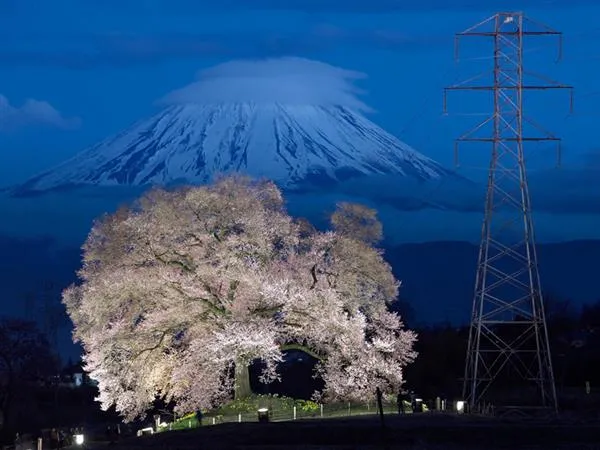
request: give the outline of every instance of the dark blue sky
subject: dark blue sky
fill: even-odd
[[[554,65],[555,39],[533,39],[527,43],[526,59],[529,69],[576,87],[576,113],[569,117],[567,94],[536,95],[527,99],[526,112],[563,139],[565,167],[561,182],[545,181],[542,189],[567,192],[549,203],[537,224],[538,236],[550,241],[599,237],[600,216],[595,206],[600,204],[600,148],[598,144],[596,103],[600,98],[600,2],[589,0],[524,0],[520,2],[496,0],[216,0],[0,0],[0,187],[18,183],[158,110],[157,100],[193,81],[197,71],[233,59],[300,56],[368,74],[359,84],[365,90],[364,101],[376,110],[370,118],[421,152],[450,167],[453,163],[453,139],[473,125],[472,118],[442,116],[442,88],[490,67],[491,46],[465,43],[462,65],[454,64],[454,35],[500,10],[523,9],[529,16],[565,33],[563,63]],[[84,215],[82,203],[74,207],[70,199],[15,200],[10,209],[0,202],[0,247],[6,257],[0,271],[0,297],[10,300],[0,304],[0,312],[22,313],[21,294],[50,278],[62,289],[69,281],[78,261],[77,249],[92,218]],[[437,312],[434,320],[468,316],[476,248],[467,248],[463,259],[442,246],[427,253],[420,247],[398,264],[409,294],[422,317],[431,303]],[[476,241],[480,236],[481,212],[402,212],[380,204],[380,214],[400,241],[458,239]],[[597,299],[597,288],[588,272],[598,260],[593,246],[582,244],[591,254],[579,259],[580,248],[545,258],[544,276],[549,280],[563,282],[561,295],[574,295],[578,302]],[[543,175],[554,171],[554,153],[542,144],[528,148],[531,166]],[[489,104],[470,95],[449,99],[452,111],[489,112]],[[54,248],[52,241],[21,241],[10,238],[14,234],[40,235],[40,230],[69,242],[68,250]],[[462,152],[462,166],[484,167],[490,148],[482,147]],[[467,170],[467,176],[485,178],[486,170]],[[453,260],[455,272],[445,270],[446,260]],[[543,204],[541,187],[533,205]],[[571,276],[565,276],[564,261],[568,261]]]
[[[558,66],[553,63],[553,39],[530,41],[527,60],[533,70],[577,87],[577,114],[567,118],[568,98],[561,94],[532,98],[528,106],[534,117],[565,139],[565,160],[574,167],[582,164],[596,148],[594,105],[600,66],[600,28],[597,24],[600,4],[590,0],[561,1],[533,0],[518,3],[483,0],[422,0],[418,2],[387,0],[221,0],[217,2],[182,0],[57,0],[48,3],[37,0],[0,0],[0,180],[2,185],[17,182],[152,113],[157,108],[155,101],[170,91],[190,83],[198,70],[232,59],[291,55],[311,58],[366,73],[370,77],[361,83],[367,103],[378,111],[370,118],[420,151],[448,165],[452,164],[452,139],[469,127],[469,119],[441,117],[441,88],[478,71],[472,58],[484,57],[476,63],[485,64],[491,50],[489,46],[470,46],[465,57],[468,61],[457,68],[453,61],[453,34],[502,9],[518,6],[531,16],[565,33],[564,62]],[[549,169],[553,164],[553,155],[540,146],[531,161]],[[487,105],[468,97],[450,103],[477,112],[485,111]],[[480,165],[481,159],[467,153],[463,155],[463,164]]]

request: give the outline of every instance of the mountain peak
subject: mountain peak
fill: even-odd
[[[30,193],[85,185],[122,186],[166,185],[177,183],[205,183],[218,174],[240,172],[252,176],[272,179],[285,188],[308,187],[332,183],[364,175],[397,175],[422,180],[435,179],[448,172],[439,165],[416,151],[379,127],[362,114],[370,109],[358,97],[359,91],[353,84],[363,74],[300,58],[283,58],[276,60],[248,61],[233,61],[200,72],[196,81],[165,96],[160,102],[165,108],[149,119],[140,121],[124,131],[89,148],[57,167],[33,178],[17,189],[18,193]]]
[[[21,187],[27,191],[45,191],[67,186],[90,185],[162,185],[180,182],[195,184],[207,183],[216,174],[236,172],[272,179],[284,187],[292,188],[319,183],[340,181],[359,176],[379,174],[395,174],[420,179],[438,178],[447,171],[385,131],[360,114],[342,106],[329,106],[235,103],[234,104],[172,105],[153,117],[135,124],[128,129],[87,149],[59,166],[28,181]]]

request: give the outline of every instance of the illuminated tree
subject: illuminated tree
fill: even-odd
[[[301,349],[320,359],[318,370],[325,382],[325,398],[365,399],[378,387],[387,392],[396,391],[402,383],[402,368],[414,359],[415,334],[404,329],[399,317],[385,307],[396,299],[399,285],[380,251],[346,233],[318,232],[302,221],[295,221],[285,212],[281,192],[271,182],[258,182],[231,176],[210,186],[189,188],[173,191],[153,190],[131,206],[96,221],[84,246],[83,266],[79,272],[80,283],[65,290],[63,300],[75,326],[74,339],[84,344],[86,369],[98,381],[102,406],[106,408],[113,404],[129,420],[141,415],[158,395],[177,404],[178,411],[186,412],[213,407],[226,401],[234,390],[239,397],[249,393],[248,364],[259,358],[266,364],[260,380],[267,383],[278,378],[276,369],[285,349]]]
[[[340,234],[371,244],[375,244],[381,240],[383,236],[382,224],[377,218],[377,214],[376,210],[369,208],[364,205],[346,202],[342,202],[337,205],[337,210],[331,215],[331,222],[334,230]]]

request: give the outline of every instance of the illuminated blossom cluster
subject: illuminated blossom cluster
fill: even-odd
[[[324,399],[367,399],[378,386],[385,392],[397,392],[402,382],[402,368],[417,356],[412,348],[416,334],[405,329],[397,315],[388,311],[387,305],[397,298],[399,285],[380,252],[342,227],[329,232],[318,232],[305,222],[292,219],[285,211],[281,192],[271,182],[258,182],[231,176],[208,186],[167,191],[154,189],[131,206],[97,220],[84,246],[83,265],[78,274],[81,281],[64,291],[63,299],[75,327],[74,338],[84,345],[86,368],[99,385],[99,400],[105,409],[114,404],[127,420],[143,415],[157,395],[175,402],[180,413],[209,408],[226,402],[235,388],[234,370],[260,358],[265,364],[261,379],[264,383],[278,379],[277,368],[287,348],[300,348],[319,358],[318,373],[325,380]]]

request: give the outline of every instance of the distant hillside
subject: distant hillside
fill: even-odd
[[[386,250],[386,258],[392,266],[397,277],[403,281],[401,297],[412,305],[418,322],[438,322],[447,320],[453,322],[466,322],[470,317],[478,252],[478,246],[467,242],[431,242],[418,244],[405,244]],[[537,245],[541,281],[545,292],[554,296],[571,300],[577,305],[600,299],[600,286],[597,281],[600,256],[600,241],[574,241],[570,242]]]
[[[434,323],[448,320],[454,323],[466,322],[470,314],[478,246],[465,242],[432,242],[419,244],[406,244],[386,249],[386,258],[392,265],[397,277],[402,280],[401,299],[410,303],[414,310],[416,323]],[[43,319],[45,284],[52,282],[49,292],[58,306],[60,291],[75,280],[75,273],[80,264],[80,250],[75,247],[68,248],[60,247],[49,236],[36,239],[12,239],[0,235],[0,314],[23,315],[28,309],[25,298],[28,293],[37,295],[36,301],[30,304],[39,319]],[[555,296],[572,299],[575,304],[594,301],[600,298],[600,287],[597,281],[600,256],[600,241],[574,241],[564,243],[539,245],[540,271],[545,291]],[[70,323],[65,320],[60,341],[67,345],[70,333]]]

